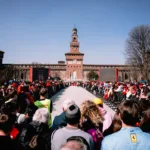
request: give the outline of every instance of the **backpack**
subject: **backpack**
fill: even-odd
[[[87,132],[91,135],[95,144],[95,150],[99,150],[101,146],[101,143],[103,139],[103,135],[101,131],[97,128],[93,129],[95,128],[91,129],[90,128]]]
[[[24,128],[21,133],[19,139],[20,142],[25,149],[29,150],[33,149],[31,150],[41,150],[39,149],[48,150],[50,146],[50,145],[48,141],[49,137],[49,132],[45,134],[42,133],[42,124],[37,128],[33,125],[35,124],[30,123],[27,128]]]
[[[27,147],[29,148],[27,149],[38,150],[42,150],[40,149],[45,150],[49,150],[50,148],[50,144],[47,143],[51,143],[47,140],[50,139],[50,135],[49,137],[48,134],[46,134],[43,136],[37,135],[33,136],[29,142]]]

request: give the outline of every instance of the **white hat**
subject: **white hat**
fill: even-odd
[[[68,107],[76,103],[72,100],[68,99],[67,99],[63,102],[62,107],[65,111],[66,109],[67,111]]]

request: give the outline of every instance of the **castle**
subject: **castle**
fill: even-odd
[[[96,71],[99,76],[99,80],[102,81],[121,81],[130,80],[131,78],[130,72],[128,66],[126,65],[114,65],[102,64],[104,65],[98,64],[84,64],[83,62],[84,58],[84,54],[80,52],[80,45],[78,39],[78,32],[76,28],[75,27],[72,31],[72,39],[70,43],[70,52],[65,53],[66,61],[58,61],[58,64],[4,64],[2,63],[4,52],[0,51],[0,64],[5,68],[11,65],[13,65],[15,69],[14,78],[14,79],[19,80],[32,81],[34,80],[45,79],[45,80],[50,77],[58,77],[66,81],[86,81],[87,79],[87,74],[91,71]]]

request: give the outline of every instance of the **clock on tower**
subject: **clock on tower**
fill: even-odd
[[[77,52],[77,48],[75,47],[72,48],[73,52]]]

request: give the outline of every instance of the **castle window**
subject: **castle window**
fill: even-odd
[[[21,73],[21,79],[23,79],[23,73]]]

